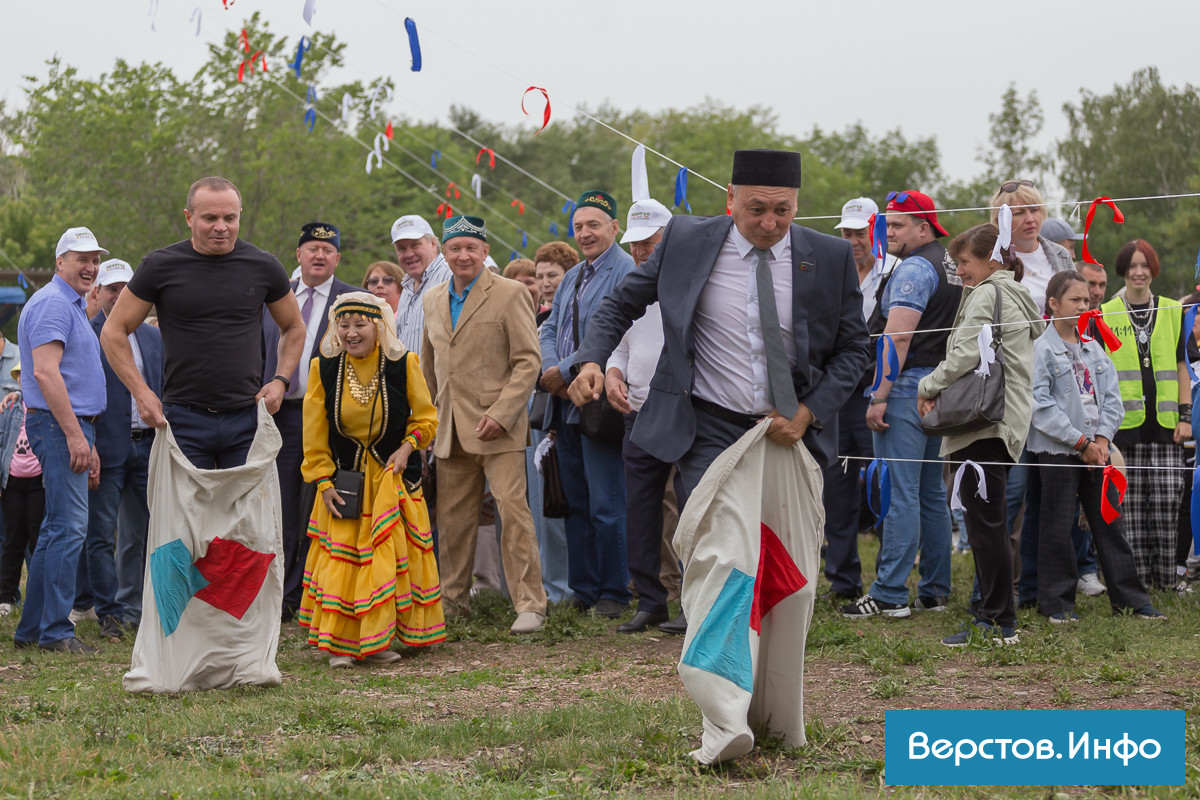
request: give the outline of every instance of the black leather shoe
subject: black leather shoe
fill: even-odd
[[[586,613],[591,610],[592,607],[584,602],[577,596],[573,596],[567,604],[568,609],[575,612]]]
[[[39,648],[44,651],[55,652],[62,652],[76,654],[83,654],[87,655],[99,653],[99,649],[85,645],[82,641],[75,637],[68,637],[68,638],[52,642],[48,644],[40,644]]]
[[[125,631],[121,622],[116,616],[105,616],[100,621],[101,636],[113,643],[119,642],[125,637]]]
[[[657,628],[660,632],[673,635],[684,635],[687,631],[687,621],[684,613],[681,612],[678,616],[668,621],[658,625]]]
[[[631,619],[617,626],[616,631],[619,633],[631,633],[644,632],[648,627],[659,625],[668,621],[668,616],[666,612],[652,612],[638,611]]]
[[[615,618],[620,616],[628,607],[628,603],[623,603],[607,598],[602,598],[597,603],[593,612],[598,616],[609,618]]]

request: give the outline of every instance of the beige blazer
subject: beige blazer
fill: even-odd
[[[419,361],[437,410],[439,427],[434,447],[435,457],[448,458],[455,435],[465,451],[479,455],[524,450],[528,436],[527,402],[539,374],[540,356],[531,295],[523,284],[494,275],[486,266],[466,298],[455,328],[451,326],[448,282],[431,288],[423,298],[425,325]],[[505,428],[506,434],[490,442],[481,442],[474,432],[484,413]]]

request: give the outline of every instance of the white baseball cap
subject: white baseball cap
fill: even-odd
[[[94,234],[86,227],[74,227],[66,230],[59,239],[56,249],[56,259],[69,251],[84,252],[99,252],[107,256],[110,252],[100,246]]]
[[[867,227],[871,216],[878,213],[878,205],[868,197],[859,197],[850,200],[844,204],[841,212],[842,217],[834,229],[863,229]]]
[[[114,258],[100,263],[97,279],[98,285],[105,286],[116,283],[128,283],[134,274],[132,267],[124,260]]]
[[[418,239],[424,236],[435,236],[432,228],[423,218],[417,215],[406,215],[397,219],[391,226],[391,235],[393,243],[403,239]]]
[[[651,198],[636,201],[630,208],[627,217],[626,231],[621,240],[621,244],[642,241],[651,237],[660,229],[666,226],[672,216],[672,212],[663,204]]]

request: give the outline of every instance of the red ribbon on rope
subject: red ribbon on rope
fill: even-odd
[[[1108,196],[1101,196],[1093,200],[1090,205],[1085,218],[1082,258],[1085,263],[1103,266],[1100,262],[1096,261],[1090,252],[1088,245],[1088,235],[1097,207],[1101,204],[1109,206],[1113,212],[1113,222],[1118,223],[1124,223],[1124,216],[1115,203]]]
[[[394,139],[393,123],[390,120],[387,125],[385,130],[385,134],[386,138],[390,140]]]
[[[530,113],[525,108],[525,97],[530,92],[536,91],[541,92],[545,100],[545,105],[543,123],[541,127],[535,134],[535,136],[546,128],[551,118],[551,106],[547,90],[543,88],[534,86],[530,86],[522,95],[521,106],[521,111],[527,115]]]
[[[227,10],[234,4],[235,0],[222,0],[224,8]]]
[[[1092,309],[1080,315],[1077,325],[1077,331],[1082,342],[1093,341],[1095,337],[1091,337],[1086,334],[1089,321],[1094,320],[1098,331],[1105,345],[1110,352],[1120,349],[1122,342],[1105,322],[1100,309]]]
[[[250,46],[248,40],[248,36],[246,31],[243,27],[241,30],[240,36],[243,48],[246,53],[250,53]]]
[[[450,219],[454,214],[452,207],[449,203],[443,202],[437,208],[435,215],[439,217],[443,216],[447,219]]]
[[[449,182],[445,194],[448,199],[453,195],[453,199],[460,199],[461,194],[455,182]]]
[[[518,199],[514,199],[510,202],[510,206],[518,208],[518,214],[523,215],[525,208],[524,203]]]
[[[1102,487],[1102,516],[1107,523],[1111,523],[1121,515],[1119,510],[1111,504],[1108,498],[1108,489],[1110,484],[1116,487],[1118,492],[1118,505],[1122,502],[1125,494],[1127,483],[1125,476],[1115,467],[1110,464],[1104,467]]]
[[[238,76],[238,83],[244,82],[243,81],[247,65],[253,73],[255,61],[261,56],[262,71],[267,73],[267,64],[265,59],[266,55],[264,51],[258,49],[250,58],[245,60],[239,65]]]
[[[476,159],[476,163],[479,164],[482,157],[486,152],[489,156],[489,166],[491,169],[495,169],[496,157],[493,149],[485,147],[478,152]]]

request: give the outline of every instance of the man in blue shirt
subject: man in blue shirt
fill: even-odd
[[[862,598],[841,608],[844,616],[857,618],[878,615],[907,618],[913,610],[945,611],[950,588],[950,547],[951,527],[941,463],[914,463],[919,460],[938,462],[941,438],[925,435],[917,410],[917,383],[945,358],[946,342],[963,291],[954,263],[938,240],[947,233],[938,223],[934,202],[922,192],[889,192],[886,213],[889,253],[901,258],[884,287],[880,305],[887,322],[884,332],[890,338],[899,366],[896,374],[889,374],[887,356],[876,365],[877,386],[871,394],[866,417],[867,426],[872,432],[875,457],[889,459],[892,493],[890,510],[884,521],[876,580]],[[917,597],[910,608],[907,584],[919,548],[921,556]]]
[[[56,272],[50,283],[35,293],[24,308],[17,331],[22,364],[34,366],[22,372],[21,387],[27,410],[26,429],[33,451],[42,465],[45,494],[45,516],[28,573],[26,599],[14,638],[16,648],[39,647],[46,650],[83,654],[99,652],[77,639],[69,615],[74,598],[77,565],[88,527],[88,482],[98,480],[100,464],[94,445],[94,419],[105,409],[106,399],[99,344],[87,319],[85,297],[97,275],[101,254],[107,254],[89,228],[68,228],[56,246]]]

